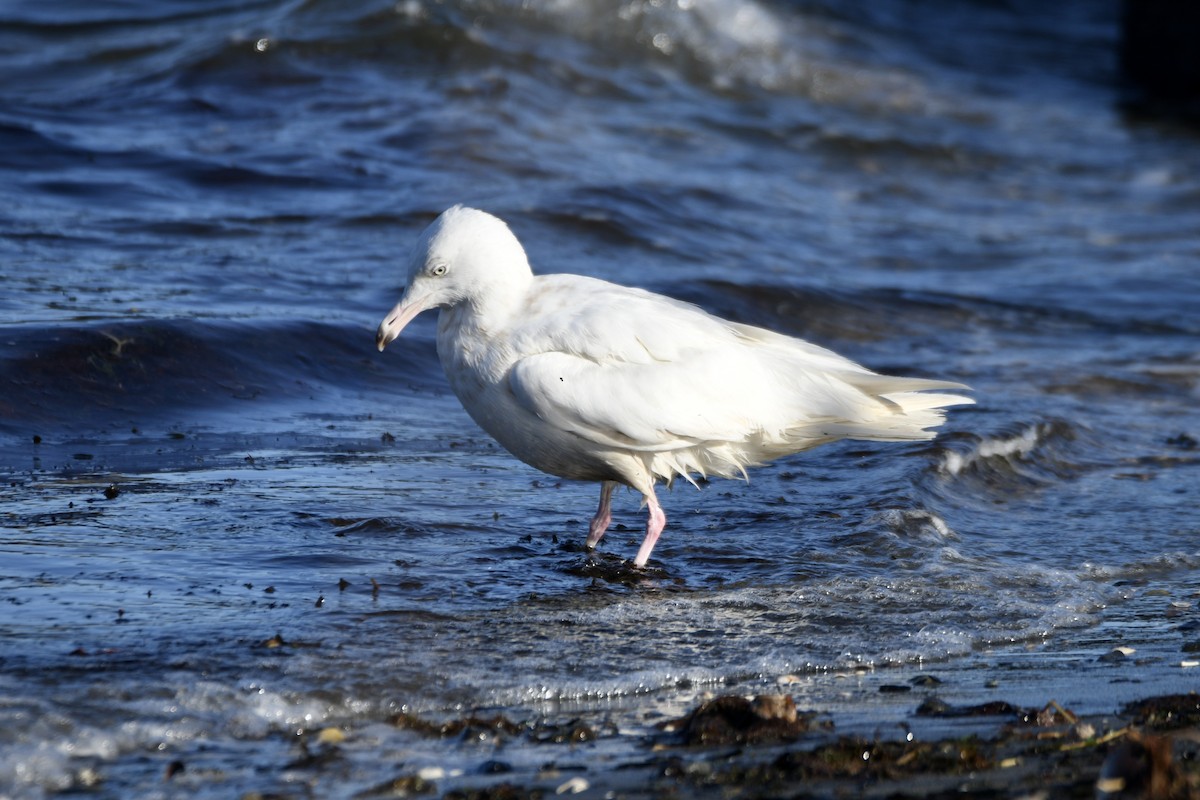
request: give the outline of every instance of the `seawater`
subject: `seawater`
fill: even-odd
[[[259,791],[343,797],[422,768],[445,790],[478,783],[496,744],[431,741],[388,723],[400,712],[440,719],[482,710],[518,719],[583,719],[598,730],[640,733],[709,692],[787,691],[845,731],[898,732],[920,697],[878,693],[919,673],[940,677],[939,696],[1111,711],[1125,699],[1196,686],[1184,647],[1196,639],[1200,557],[1196,503],[1200,313],[1200,149],[1193,129],[1125,115],[1116,85],[1117,4],[1088,2],[962,8],[953,3],[625,2],[318,2],[11,3],[0,14],[0,457],[0,796],[37,797],[87,790],[101,795],[225,797]],[[581,547],[598,489],[541,475],[511,458],[474,427],[448,390],[434,354],[432,318],[418,320],[384,356],[373,352],[373,328],[397,297],[410,242],[439,210],[462,201],[508,219],[540,272],[575,272],[647,287],[736,319],[812,339],[881,371],[966,381],[979,405],[954,411],[937,441],[903,446],[843,442],[755,471],[749,485],[725,481],[663,493],[670,524],[644,574],[627,569],[643,525],[634,494],[617,492],[616,527],[594,555]],[[642,756],[626,738],[605,737],[572,753],[591,781]],[[303,761],[299,741],[325,727],[347,734],[334,763]],[[517,780],[540,770],[544,753],[504,748]],[[1118,644],[1137,652],[1118,665],[1096,660]]]

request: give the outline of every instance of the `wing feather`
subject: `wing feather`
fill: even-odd
[[[549,424],[603,447],[649,453],[676,452],[675,461],[696,464],[695,449],[732,453],[721,462],[746,465],[842,437],[912,439],[929,438],[924,428],[940,420],[940,406],[972,402],[966,397],[922,392],[963,388],[950,382],[881,376],[825,348],[759,328],[726,322],[691,305],[645,292],[576,276],[556,276],[539,286],[540,299],[559,311],[551,315],[532,314],[512,335],[513,350],[519,354],[505,377],[517,403]],[[693,457],[678,452],[692,447]],[[575,305],[564,304],[563,292]]]

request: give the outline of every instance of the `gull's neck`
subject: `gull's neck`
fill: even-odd
[[[481,288],[478,292],[457,305],[443,310],[438,327],[455,327],[469,330],[474,334],[486,337],[496,336],[508,328],[521,315],[521,311],[533,282],[533,276],[526,266],[524,275],[509,275],[503,280]]]

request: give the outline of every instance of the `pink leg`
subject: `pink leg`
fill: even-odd
[[[599,507],[589,526],[589,534],[586,541],[586,546],[589,550],[594,549],[606,532],[611,522],[611,500],[612,494],[617,485],[615,481],[603,481]]]
[[[635,568],[641,568],[645,566],[660,535],[666,524],[666,517],[652,491],[646,497],[648,508],[648,516],[645,536],[634,562]]]

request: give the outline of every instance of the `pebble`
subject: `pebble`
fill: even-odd
[[[1137,651],[1133,648],[1122,646],[1117,646],[1107,653],[1099,656],[1097,660],[1101,662],[1112,663],[1123,661]]]
[[[752,710],[761,718],[765,720],[780,720],[790,723],[796,723],[798,716],[793,697],[786,695],[758,695],[751,700]]]
[[[922,687],[927,687],[939,685],[944,682],[935,676],[931,675],[919,675],[910,679],[910,683],[915,686]]]
[[[572,794],[578,794],[587,790],[590,786],[589,782],[581,777],[577,776],[571,778],[557,787],[556,794],[560,795],[569,793]]]
[[[338,744],[346,741],[346,736],[344,732],[337,728],[332,727],[328,727],[321,730],[318,734],[317,738],[318,742],[326,744]]]

